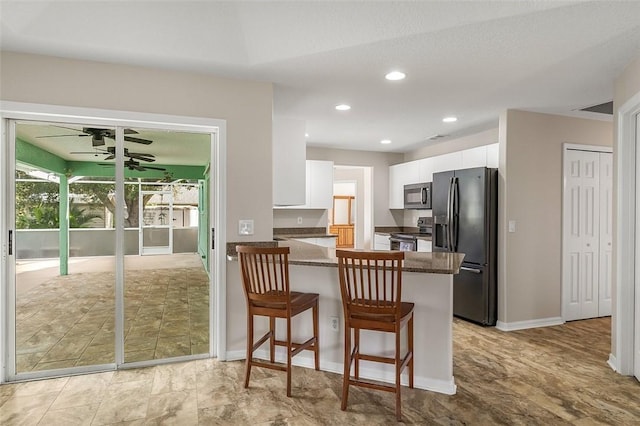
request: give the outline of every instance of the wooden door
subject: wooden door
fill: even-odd
[[[563,198],[563,241],[563,288],[564,320],[571,320],[598,317],[599,289],[598,283],[599,277],[599,194],[600,190],[599,179],[600,170],[599,163],[599,153],[595,152],[574,150],[565,150],[564,173],[565,184]]]
[[[334,196],[333,199],[332,220],[329,228],[329,232],[338,235],[336,242],[336,248],[354,248],[354,235],[353,212],[353,202],[355,197],[351,196]]]

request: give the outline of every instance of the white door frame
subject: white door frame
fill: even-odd
[[[640,171],[640,160],[637,156],[640,151],[637,147],[636,124],[636,115],[640,114],[640,91],[618,109],[617,134],[617,147],[614,157],[617,181],[616,186],[616,241],[615,245],[616,253],[615,269],[616,273],[615,286],[615,309],[613,315],[613,331],[612,342],[615,346],[615,353],[610,355],[609,363],[612,368],[621,374],[632,375],[634,370],[634,337],[635,327],[639,327],[640,319],[634,319],[635,301],[635,289],[638,287],[636,269],[639,239],[636,234],[640,219],[637,192],[640,188],[636,182],[636,171]]]
[[[133,112],[4,101],[0,101],[0,195],[3,200],[9,195],[7,161],[13,161],[8,151],[8,133],[7,124],[9,119],[55,122],[90,122],[95,124],[130,127],[143,127],[205,133],[210,133],[212,137],[211,156],[212,178],[210,207],[211,223],[216,230],[214,242],[216,249],[212,250],[209,258],[210,276],[210,306],[215,308],[214,315],[210,315],[210,355],[214,356],[226,354],[226,249],[226,138],[226,120],[207,118]],[[0,242],[1,246],[0,295],[0,383],[6,382],[6,346],[7,314],[4,309],[7,305],[8,265],[14,259],[8,257],[8,230],[10,229],[6,209],[0,209]],[[122,309],[121,300],[116,299],[116,312]],[[118,334],[119,322],[120,314],[116,318],[116,334]],[[118,365],[118,351],[116,346],[116,361]],[[116,134],[118,140],[124,136]]]

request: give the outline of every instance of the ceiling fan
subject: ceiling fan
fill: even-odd
[[[70,152],[70,154],[93,154],[95,157],[101,154],[105,154],[109,155],[103,159],[106,160],[111,160],[115,159],[115,147],[107,147],[106,150],[96,147],[94,151],[89,152],[85,151],[75,152]],[[129,152],[128,148],[124,148],[124,156],[132,159],[144,161],[149,162],[154,162],[156,157],[152,154],[144,153]]]
[[[105,145],[104,138],[115,139],[115,129],[84,127],[81,132],[80,130],[65,127],[57,126],[63,128],[80,132],[82,133],[80,134],[48,135],[49,136],[38,136],[35,138],[71,137],[69,136],[86,137],[92,137],[92,146],[97,147]],[[126,135],[137,134],[139,133],[132,129],[124,129],[124,140],[130,142],[148,145],[154,141],[146,139]]]
[[[165,168],[142,165],[139,161],[135,161],[132,157],[124,162],[124,166],[130,170],[144,171],[150,169],[163,171],[167,171]],[[99,165],[104,166],[115,166],[115,163],[99,163]]]

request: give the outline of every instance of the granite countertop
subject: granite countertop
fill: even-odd
[[[416,272],[446,274],[458,274],[465,254],[459,253],[427,252],[405,252],[405,258],[403,266],[403,271],[410,272]],[[248,243],[259,245],[276,245],[281,247],[286,246],[290,247],[289,263],[295,265],[323,266],[330,267],[337,267],[337,260],[334,249],[292,240],[284,240],[282,241],[260,243]],[[229,260],[236,260],[235,247],[238,243],[230,243],[234,250],[228,250],[228,256]]]

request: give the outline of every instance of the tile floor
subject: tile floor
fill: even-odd
[[[395,424],[393,394],[352,387],[347,412],[340,411],[341,375],[294,366],[292,398],[285,397],[285,373],[257,368],[253,370],[249,390],[242,387],[243,363],[207,359],[152,367],[4,385],[0,385],[0,425],[186,425],[362,425],[371,426]],[[606,363],[610,346],[610,318],[571,322],[561,326],[504,333],[492,328],[483,328],[458,320],[454,320],[454,373],[458,389],[456,395],[450,396],[417,389],[402,388],[404,424],[433,425],[631,425],[640,423],[640,385],[634,378],[621,376],[612,371]]]
[[[26,275],[18,274],[17,285],[28,282],[28,288],[18,292],[16,300],[16,363],[18,372],[23,372],[110,363],[114,363],[114,272],[104,268],[104,259],[89,260],[90,266],[99,270],[90,272],[73,265],[68,276],[51,276],[57,273],[56,268],[33,284]],[[125,361],[129,362],[205,353],[209,352],[209,297],[207,273],[199,263],[199,257],[179,255],[166,257],[147,256],[135,261],[147,263],[139,269],[127,269],[125,273]],[[28,269],[35,271],[34,261]]]

